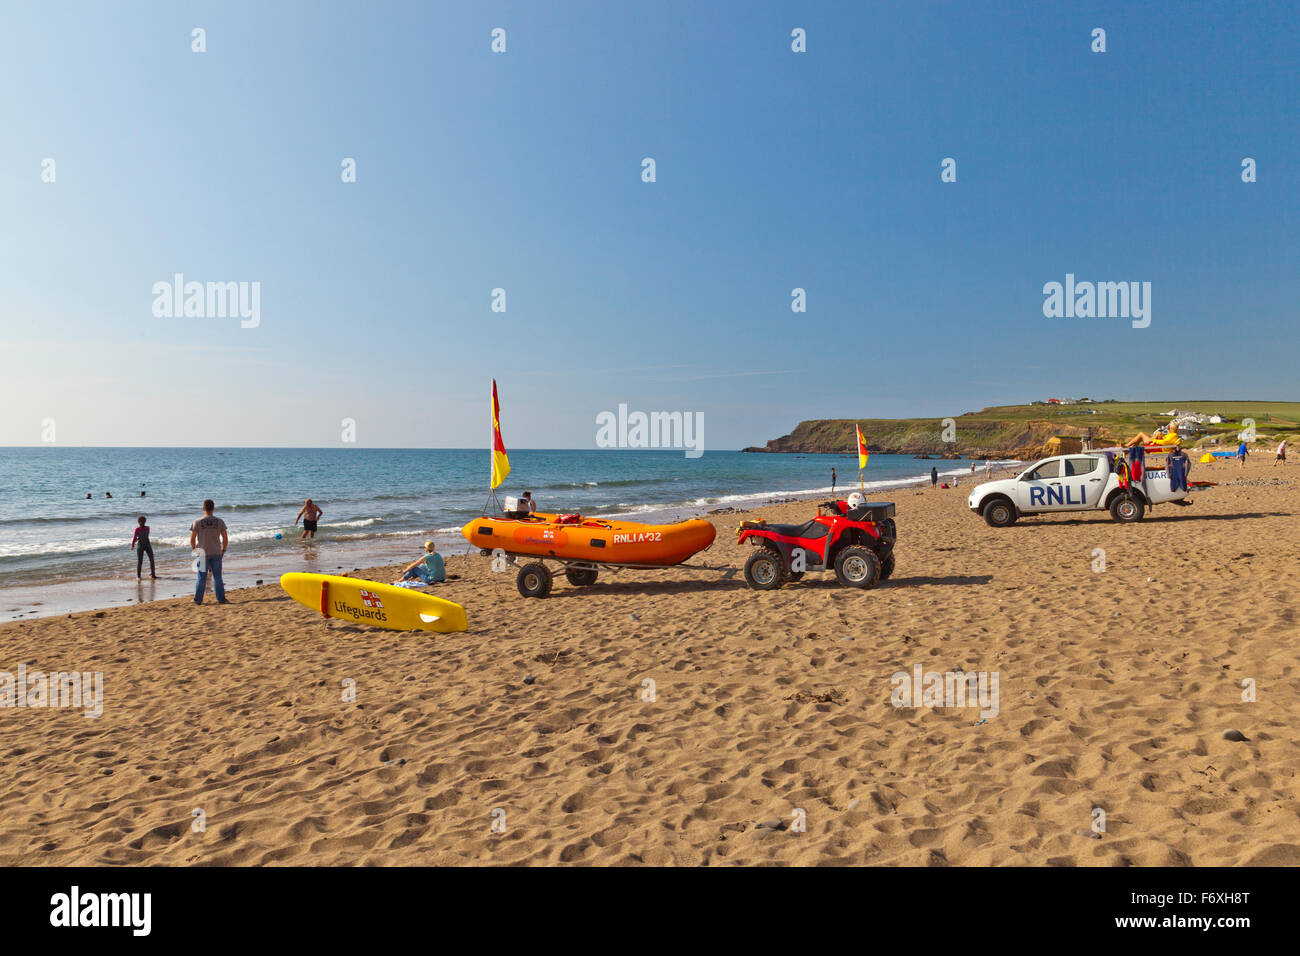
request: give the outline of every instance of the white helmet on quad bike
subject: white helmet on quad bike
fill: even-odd
[[[849,495],[846,502],[850,510],[860,507],[866,504],[865,496],[859,492],[855,492]]]

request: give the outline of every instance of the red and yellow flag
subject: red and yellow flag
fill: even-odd
[[[855,425],[859,462],[859,469],[860,471],[866,467],[869,457],[869,453],[863,438],[860,427],[861,426]]]
[[[510,471],[510,466],[501,435],[499,420],[499,402],[496,383],[493,379],[492,388],[492,416],[493,438],[491,476],[490,488],[494,489],[504,482]]]

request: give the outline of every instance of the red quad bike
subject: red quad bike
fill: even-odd
[[[737,543],[749,541],[758,547],[745,564],[744,573],[748,585],[754,590],[773,590],[785,583],[798,581],[805,571],[823,571],[833,568],[840,585],[866,589],[891,576],[895,563],[893,551],[896,539],[895,506],[890,502],[865,503],[852,507],[843,500],[819,504],[817,517],[802,525],[769,524],[763,521],[745,521],[737,530]]]

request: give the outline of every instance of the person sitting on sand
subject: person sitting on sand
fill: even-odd
[[[401,580],[421,579],[425,584],[443,583],[446,579],[445,563],[441,555],[435,552],[436,544],[430,539],[424,543],[425,554],[404,568]]]
[[[300,518],[303,522],[303,530],[301,538],[307,538],[309,534],[314,539],[317,529],[317,522],[323,510],[312,501],[309,497],[295,519],[295,527]]]
[[[137,579],[141,579],[143,560],[147,553],[151,568],[151,579],[156,579],[156,571],[154,553],[150,541],[150,529],[147,523],[147,517],[141,514],[138,518],[138,523],[132,538],[131,549],[137,551]]]

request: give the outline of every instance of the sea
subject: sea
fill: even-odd
[[[472,551],[458,530],[482,511],[488,499],[490,457],[484,449],[385,449],[0,447],[0,621],[164,599],[193,592],[188,529],[208,497],[228,526],[230,541],[224,572],[228,590],[274,580],[287,571],[339,572],[415,559],[427,538],[448,554]],[[658,522],[679,520],[727,508],[744,509],[778,501],[827,497],[832,466],[844,493],[858,488],[857,456],[708,452],[695,459],[669,450],[510,450],[511,473],[497,495],[519,495],[530,489],[540,510]],[[889,489],[928,482],[932,465],[944,476],[968,474],[971,462],[873,454],[862,477],[870,499]],[[139,515],[147,517],[159,575],[137,583],[131,539]],[[294,519],[308,496],[324,509],[316,539],[304,541]]]

